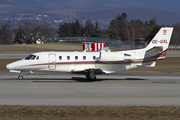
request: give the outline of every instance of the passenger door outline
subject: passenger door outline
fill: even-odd
[[[55,70],[56,68],[56,54],[53,53],[49,54],[48,58],[49,58],[48,62],[49,60],[49,65],[48,66],[49,70]]]

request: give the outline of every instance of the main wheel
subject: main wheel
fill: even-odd
[[[91,78],[91,81],[96,81],[96,76],[93,78]]]
[[[86,75],[86,77],[89,81],[91,79],[90,76],[91,75]]]
[[[86,75],[86,77],[87,79],[92,81],[96,81],[96,76],[93,77],[95,78],[91,78],[90,75]]]
[[[18,80],[22,80],[23,78],[22,74],[21,76],[20,74],[18,77]]]

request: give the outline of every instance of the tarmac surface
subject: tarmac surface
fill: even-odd
[[[152,73],[120,73],[108,75],[101,75],[97,76],[97,81],[94,82],[86,80],[84,76],[63,73],[49,74],[43,73],[32,75],[24,75],[24,80],[17,80],[17,75],[4,72],[0,72],[1,76],[0,81],[0,105],[50,105],[73,106],[180,106],[180,74],[170,74],[160,73],[156,74]]]
[[[0,72],[0,105],[50,105],[73,106],[180,106],[180,74],[152,73],[130,73],[122,72],[114,74],[108,75],[103,75],[97,76],[97,81],[94,82],[86,80],[84,76],[78,75],[69,74],[61,73],[39,73],[32,75],[24,75],[24,80],[17,80],[17,74],[13,74],[8,72]],[[25,57],[29,54],[0,54],[0,59],[20,59]],[[180,52],[173,52],[171,53],[167,53],[167,57],[180,57]]]

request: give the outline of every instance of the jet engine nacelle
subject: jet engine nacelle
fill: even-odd
[[[100,61],[103,62],[117,62],[115,61],[119,62],[122,61],[123,63],[124,59],[124,54],[120,53],[112,52],[101,52],[100,55]]]
[[[134,53],[131,53],[131,55],[129,54],[120,53],[116,52],[118,53],[114,52],[101,52],[100,55],[100,61],[105,63],[109,63],[114,62],[112,63],[120,62],[129,63],[133,62],[134,58],[135,60]]]

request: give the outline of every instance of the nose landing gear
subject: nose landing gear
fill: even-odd
[[[18,78],[18,80],[22,80],[23,79],[23,75],[19,75]]]
[[[21,74],[18,76],[18,80],[23,80],[23,72],[21,70]]]

